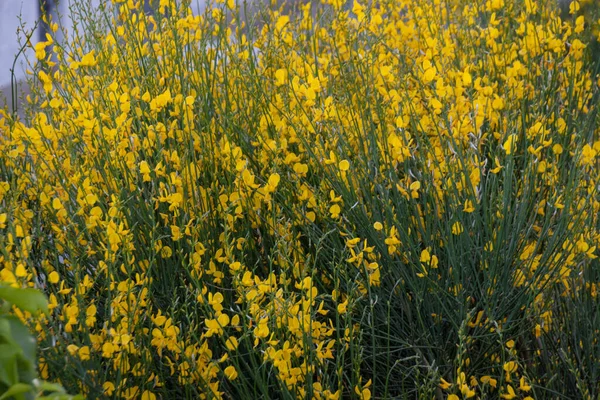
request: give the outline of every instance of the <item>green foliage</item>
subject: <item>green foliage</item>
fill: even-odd
[[[554,1],[379,0],[371,2],[323,0],[318,8],[301,7],[292,15],[266,7],[260,22],[247,21],[239,0],[220,2],[197,17],[176,1],[161,0],[155,13],[146,14],[140,1],[116,0],[96,9],[74,1],[80,24],[64,44],[52,40],[34,45],[37,61],[32,67],[32,93],[23,120],[0,120],[0,223],[1,279],[25,287],[41,287],[49,297],[48,317],[35,319],[12,309],[13,321],[24,321],[39,334],[41,376],[92,398],[178,399],[183,398],[321,399],[360,398],[506,398],[597,398],[600,394],[600,322],[598,312],[600,225],[600,87],[591,44],[599,23],[576,9],[560,18]],[[33,312],[46,302],[22,297],[33,292],[11,289],[3,295],[23,311]],[[15,393],[34,386],[20,376],[11,387]]]
[[[37,377],[36,341],[28,329],[18,317],[10,313],[11,306],[30,313],[48,312],[48,303],[44,295],[39,290],[15,288],[0,282],[0,400],[10,399],[19,400],[26,400],[35,398],[60,400],[79,399],[83,397],[67,395],[61,386],[40,381]]]

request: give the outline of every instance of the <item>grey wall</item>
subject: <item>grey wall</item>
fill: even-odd
[[[10,84],[10,73],[9,71],[12,66],[15,56],[19,50],[17,38],[17,32],[22,21],[26,29],[32,29],[37,18],[37,1],[33,0],[0,0],[0,88]],[[15,72],[18,78],[22,78],[24,74],[22,67],[17,67]],[[21,22],[19,19],[20,14]]]

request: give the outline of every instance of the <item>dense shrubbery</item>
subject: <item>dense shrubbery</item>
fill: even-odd
[[[50,61],[51,40],[35,45],[37,61],[31,68],[34,90],[22,120],[8,114],[0,125],[0,279],[15,286],[40,287],[50,298],[49,316],[17,315],[38,333],[40,375],[88,398],[413,398],[597,398],[600,393],[598,284],[600,129],[598,111],[599,81],[588,45],[597,39],[598,16],[575,1],[562,19],[556,5],[539,1],[374,1],[371,6],[328,0],[317,6],[300,6],[287,16],[274,9],[241,20],[240,4],[229,0],[198,16],[168,0],[161,0],[153,17],[142,14],[138,2],[119,0],[94,12],[84,5],[75,10],[83,21],[67,45],[54,47],[58,63]]]

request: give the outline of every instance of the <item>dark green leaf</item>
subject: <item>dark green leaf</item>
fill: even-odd
[[[11,286],[0,285],[0,298],[14,305],[20,309],[31,313],[35,313],[41,311],[47,314],[48,310],[48,303],[46,297],[39,291],[35,289],[25,288],[25,289],[9,287]]]
[[[59,384],[44,381],[35,387],[39,391],[45,392],[60,393],[64,393],[65,391],[63,387]]]
[[[21,350],[17,347],[11,344],[0,344],[0,382],[5,384],[9,387],[19,382],[19,377],[17,365],[18,356],[21,354]]]
[[[8,399],[12,397],[24,394],[32,391],[34,389],[30,385],[22,383],[17,383],[13,385],[1,396],[0,395],[0,400],[3,400]]]
[[[11,335],[12,339],[16,345],[22,349],[24,360],[28,361],[33,366],[36,362],[36,342],[26,326],[15,316],[9,316],[3,318],[8,321],[10,325]]]

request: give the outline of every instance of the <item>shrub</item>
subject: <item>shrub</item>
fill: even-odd
[[[1,280],[41,288],[49,295],[49,319],[23,318],[39,333],[41,375],[89,397],[154,398],[471,398],[596,398],[600,393],[598,299],[598,153],[600,149],[598,106],[599,79],[586,44],[598,23],[593,16],[562,18],[550,2],[377,1],[345,7],[342,0],[326,0],[288,15],[273,7],[251,18],[235,0],[213,6],[198,16],[171,0],[161,0],[154,14],[146,15],[137,1],[116,0],[95,11],[83,4],[74,7],[81,21],[66,44],[55,44],[56,65],[47,52],[54,39],[35,45],[37,60],[30,69],[34,90],[22,120],[8,115],[0,125],[0,218]]]

